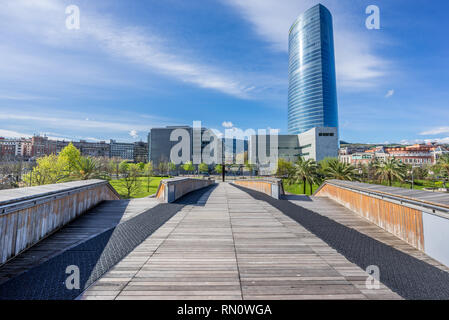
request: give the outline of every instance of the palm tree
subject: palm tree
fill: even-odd
[[[398,160],[393,157],[387,159],[383,161],[378,164],[376,169],[376,173],[381,181],[388,181],[388,185],[391,186],[394,179],[398,179],[402,182],[404,179],[406,172],[405,165]]]
[[[324,170],[325,177],[328,179],[334,179],[352,181],[357,181],[359,180],[356,172],[356,168],[352,165],[347,163],[344,163],[335,158],[327,160],[327,166]]]
[[[96,160],[92,158],[88,157],[81,157],[75,161],[73,165],[74,165],[73,169],[73,176],[81,180],[86,180],[100,177],[101,175],[98,171],[98,164]]]
[[[301,183],[302,181],[303,187],[303,193],[306,194],[306,185],[308,181],[312,190],[313,183],[314,183],[318,180],[317,175],[317,163],[312,159],[306,160],[302,157],[299,157],[297,162],[293,166],[289,174],[289,178],[288,179],[290,183]]]

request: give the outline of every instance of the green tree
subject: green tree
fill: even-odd
[[[102,176],[100,172],[99,171],[98,164],[96,160],[90,157],[80,157],[74,164],[72,169],[71,176],[77,179],[81,180],[85,180],[97,178],[102,178]]]
[[[415,167],[414,170],[414,176],[418,179],[425,179],[429,174],[429,170],[428,166],[424,166],[422,167]]]
[[[250,170],[250,174],[252,175],[256,167],[254,164],[249,163],[249,162],[247,159],[245,162],[245,167],[249,172]]]
[[[183,169],[183,170],[189,173],[193,172],[195,170],[194,166],[191,161],[188,162],[182,165]]]
[[[168,168],[168,164],[165,162],[160,162],[158,165],[158,171],[160,175],[164,175],[167,174]]]
[[[308,181],[312,192],[313,183],[316,183],[318,179],[317,170],[317,163],[312,159],[305,160],[303,157],[299,157],[297,162],[293,166],[292,170],[290,172],[288,179],[289,183],[303,183],[303,193],[306,194],[306,185]]]
[[[373,158],[372,160],[368,162],[367,169],[367,180],[371,181],[375,179],[377,168],[380,162],[379,162],[378,158]]]
[[[327,167],[323,171],[326,179],[333,179],[353,181],[357,181],[358,179],[356,169],[353,165],[339,161],[337,158],[332,158],[327,161]]]
[[[120,163],[121,163],[120,159],[113,157],[115,158],[110,159],[109,163],[108,164],[108,169],[107,169],[111,176],[115,174],[116,178],[118,179],[120,172]]]
[[[326,170],[329,166],[329,162],[331,162],[339,159],[332,157],[327,157],[318,162],[318,168],[320,173],[324,175]]]
[[[140,162],[136,164],[138,166],[139,170],[143,172],[145,170],[145,166],[146,164],[142,162]]]
[[[449,177],[449,154],[444,154],[440,156],[436,163],[440,173],[445,176],[448,177]]]
[[[119,173],[121,174],[125,174],[129,171],[130,163],[127,161],[122,161],[121,163],[120,161],[119,168]]]
[[[388,158],[377,165],[376,173],[381,182],[387,181],[389,186],[393,186],[392,185],[393,180],[397,179],[402,182],[406,174],[406,169],[404,165],[398,160],[393,157],[392,158]]]
[[[66,171],[70,174],[77,164],[81,157],[81,154],[79,150],[71,143],[69,143],[69,145],[63,148],[59,154],[59,158],[61,162],[62,161],[66,162],[67,166]]]
[[[172,172],[176,171],[176,164],[172,162],[170,162],[166,165],[168,165],[168,171],[169,175],[172,175]]]
[[[221,164],[217,164],[214,168],[215,169],[213,170],[219,174],[223,173],[222,172],[222,166]]]
[[[36,159],[36,165],[32,171],[24,176],[24,180],[27,184],[35,186],[40,185],[52,184],[61,182],[65,181],[68,177],[67,171],[67,162],[59,157],[53,154]]]
[[[286,159],[279,158],[278,161],[276,173],[277,178],[278,177],[288,177],[289,174],[293,168],[293,164],[291,162],[284,160]]]
[[[198,169],[200,173],[208,173],[209,171],[209,166],[205,163],[201,163],[200,165],[199,163]]]

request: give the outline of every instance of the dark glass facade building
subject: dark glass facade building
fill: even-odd
[[[338,113],[336,83],[332,15],[324,5],[319,4],[306,11],[293,23],[289,35],[289,82],[288,105],[288,128],[289,134],[299,134],[315,127],[338,127]]]

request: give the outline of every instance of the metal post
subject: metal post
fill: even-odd
[[[222,182],[225,182],[225,167],[224,150],[224,137],[221,141],[222,145],[222,165],[221,163],[222,171]]]

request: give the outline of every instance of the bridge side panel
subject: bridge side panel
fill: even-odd
[[[55,194],[51,198],[45,197],[33,199],[25,202],[22,207],[18,206],[17,209],[12,209],[0,214],[0,265],[32,246],[103,200],[114,200],[119,198],[111,189],[109,185],[105,183],[92,188],[73,191],[68,194],[64,195],[64,190],[61,190],[61,195]]]
[[[410,208],[381,199],[362,194],[333,185],[325,184],[315,195],[320,196],[328,197],[341,204],[403,240],[420,250],[424,250],[424,242],[423,215],[421,211]]]
[[[425,242],[425,253],[439,261],[449,267],[449,252],[448,248],[449,240],[449,220],[445,218],[435,215],[429,213],[423,212],[423,222]]]
[[[156,194],[156,198],[162,202],[170,203],[175,201],[185,195],[189,193],[211,185],[216,182],[213,180],[205,179],[183,178],[174,178],[172,179],[167,179],[161,180]]]
[[[273,185],[269,182],[263,181],[249,181],[237,180],[233,182],[233,183],[250,189],[264,193],[271,196],[272,194],[272,189],[271,185]]]

